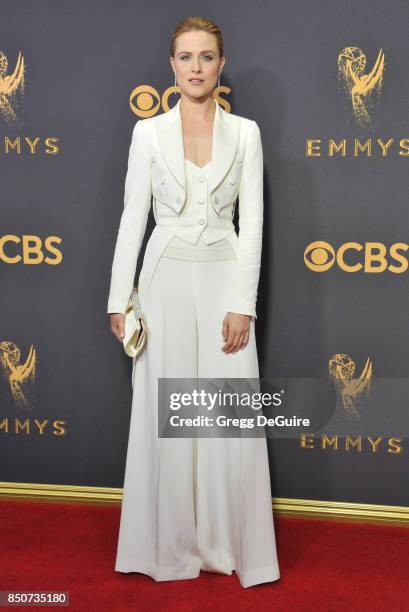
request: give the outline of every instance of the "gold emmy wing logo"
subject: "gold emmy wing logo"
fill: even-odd
[[[24,363],[20,363],[21,357],[21,352],[14,342],[8,341],[0,342],[0,365],[3,379],[8,382],[13,399],[19,407],[26,408],[29,404],[25,394],[28,384],[34,382],[36,371],[36,354],[35,349],[31,345],[27,358]]]
[[[329,374],[335,385],[337,390],[341,397],[345,413],[348,418],[354,418],[359,419],[358,407],[363,394],[367,395],[370,389],[373,372],[372,362],[367,358],[365,365],[359,377],[353,377],[356,369],[356,365],[351,357],[345,354],[335,354],[329,361]]]
[[[7,74],[8,70],[8,60],[4,52],[0,50],[0,113],[2,117],[8,124],[14,124],[17,120],[17,116],[13,108],[17,102],[17,94],[24,94],[25,82],[24,78],[25,70],[24,58],[20,50],[16,65],[12,74]]]
[[[385,60],[383,52],[381,48],[372,70],[367,74],[364,73],[367,61],[366,57],[363,51],[356,47],[347,47],[338,54],[338,80],[343,84],[346,95],[351,99],[353,114],[357,123],[363,127],[374,125],[369,113],[372,106],[372,102],[371,95],[375,89],[380,95],[383,85],[383,78],[385,67]]]

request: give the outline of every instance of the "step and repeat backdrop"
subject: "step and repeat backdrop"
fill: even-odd
[[[0,51],[0,154],[1,176],[0,242],[0,481],[10,482],[122,487],[132,399],[131,375],[132,363],[110,331],[107,304],[112,260],[123,203],[125,174],[132,131],[137,120],[170,110],[179,98],[169,60],[170,39],[175,25],[187,15],[198,14],[217,22],[224,36],[226,64],[215,96],[224,110],[256,120],[261,130],[264,154],[265,208],[263,249],[256,329],[261,377],[278,385],[285,400],[276,416],[311,418],[308,425],[272,428],[268,439],[273,496],[408,506],[409,370],[409,204],[409,152],[408,3],[400,2],[297,0],[213,3],[116,1],[112,0],[14,2],[3,0]],[[155,222],[151,211],[137,269],[139,275],[145,246]]]

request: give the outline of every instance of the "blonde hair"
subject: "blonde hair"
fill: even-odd
[[[171,41],[170,52],[170,56],[174,58],[175,47],[176,49],[176,38],[183,33],[193,31],[203,31],[208,32],[216,36],[220,59],[223,55],[223,40],[221,32],[218,26],[211,21],[203,17],[197,16],[190,16],[178,23],[174,31]]]

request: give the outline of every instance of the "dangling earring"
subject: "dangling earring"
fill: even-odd
[[[176,75],[175,76],[174,86],[170,86],[167,91],[168,93],[168,95],[175,94],[180,94],[180,88],[177,86]]]
[[[220,89],[220,76],[221,72],[220,71],[218,78],[218,89]]]

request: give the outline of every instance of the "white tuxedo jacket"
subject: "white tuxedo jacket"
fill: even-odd
[[[124,207],[120,222],[111,273],[111,281],[107,312],[124,313],[133,287],[138,258],[146,228],[149,211],[153,202],[153,212],[156,223],[170,238],[175,235],[195,245],[200,235],[209,244],[225,238],[231,243],[236,254],[236,268],[230,285],[227,311],[257,316],[256,305],[261,258],[263,219],[263,154],[259,127],[255,121],[227,112],[215,101],[216,108],[213,127],[212,158],[208,174],[208,199],[206,210],[202,202],[188,208],[184,206],[187,198],[182,125],[179,102],[169,111],[153,117],[139,120],[134,127],[129,153],[127,174],[125,181]],[[233,218],[237,197],[239,201],[239,235],[235,232]]]

